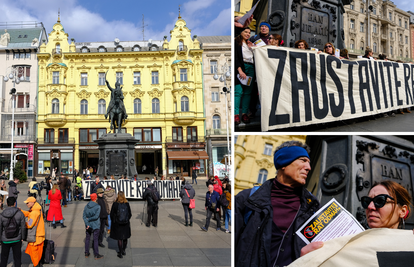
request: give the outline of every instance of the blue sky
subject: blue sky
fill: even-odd
[[[231,0],[161,0],[157,1],[129,0],[120,0],[116,1],[100,0],[0,0],[0,9],[2,13],[0,22],[32,21],[43,22],[47,32],[51,31],[53,25],[57,20],[58,11],[60,7],[61,22],[70,38],[75,38],[76,42],[111,41],[116,37],[123,41],[142,40],[142,14],[145,18],[145,39],[161,40],[166,35],[168,36],[178,17],[178,8],[181,4],[181,16],[187,23],[187,27],[192,30],[192,34],[201,36],[214,35],[231,35]]]
[[[393,0],[394,3],[397,7],[398,8],[404,11],[410,11],[414,12],[413,4],[412,0]]]

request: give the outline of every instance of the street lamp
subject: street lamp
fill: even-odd
[[[231,74],[228,67],[227,63],[226,63],[221,67],[221,71],[220,78],[217,72],[218,67],[217,69],[216,67],[215,73],[213,77],[214,81],[219,79],[219,81],[224,83],[223,92],[221,92],[225,94],[226,112],[226,122],[227,128],[226,126],[227,136],[227,146],[228,150],[227,157],[225,160],[226,166],[226,171],[229,176],[231,180],[231,176],[229,172],[229,164],[228,159],[230,159],[230,149],[229,134],[229,130],[228,109],[228,104],[227,93],[230,93],[230,89],[227,85],[227,78],[230,78]]]
[[[8,73],[6,69],[6,74],[3,79],[5,83],[9,81],[9,78],[13,83],[13,87],[9,92],[11,96],[12,104],[12,112],[11,131],[11,160],[10,165],[9,180],[13,180],[13,158],[14,136],[14,114],[16,91],[15,86],[20,83],[20,78],[18,77],[23,77],[24,71],[25,70],[21,67],[9,67],[10,69]]]

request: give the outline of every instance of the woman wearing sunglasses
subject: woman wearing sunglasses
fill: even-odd
[[[323,52],[333,56],[335,56],[335,49],[334,45],[330,42],[329,42],[324,45],[324,47]],[[323,51],[318,51],[317,54],[319,54]]]
[[[375,183],[369,192],[368,196],[361,197],[361,203],[366,213],[367,222],[370,228],[392,228],[390,229],[404,228],[406,219],[410,216],[411,210],[411,199],[407,190],[396,182],[387,180],[379,183]]]

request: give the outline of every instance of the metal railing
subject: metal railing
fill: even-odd
[[[75,144],[75,138],[52,138],[54,139],[37,138],[37,144]]]
[[[225,129],[208,129],[207,128],[206,133],[207,136],[212,135],[225,135],[227,134],[227,130]],[[230,130],[229,132],[231,132]]]
[[[176,138],[170,137],[166,137],[165,142],[168,143],[200,143],[205,142],[205,137],[195,137],[187,138],[187,136],[181,136]]]
[[[14,142],[35,142],[36,140],[36,136],[32,134],[24,135],[16,135],[16,133],[13,137]],[[2,141],[11,141],[11,134],[4,134],[0,136],[1,140]]]
[[[25,104],[24,107],[20,108],[19,107],[15,107],[14,110],[15,113],[36,113],[37,111],[37,107],[34,105],[29,105]],[[11,103],[10,105],[4,106],[3,105],[2,112],[8,113],[13,111],[12,110]],[[15,105],[17,106],[17,104]]]

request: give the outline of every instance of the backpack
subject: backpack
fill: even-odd
[[[251,208],[245,207],[245,212],[243,217],[245,225],[247,225],[249,218],[252,212]],[[255,191],[261,187],[258,185],[252,188],[250,192],[249,197],[255,192],[257,192]]]
[[[32,186],[32,190],[37,190],[38,192],[39,188],[39,187],[37,183]]]
[[[151,197],[154,202],[158,202],[160,200],[160,196],[158,191],[155,189],[153,190],[151,190]]]
[[[129,215],[127,205],[125,203],[121,203],[118,205],[117,214],[117,221],[120,225],[127,224],[129,221]]]
[[[15,238],[18,237],[19,232],[20,228],[15,219],[16,212],[13,216],[14,217],[9,218],[7,226],[4,228],[5,233],[5,237],[9,239]]]
[[[227,208],[229,206],[229,202],[226,197],[226,195],[223,191],[222,195],[220,195],[219,201],[222,207]]]

